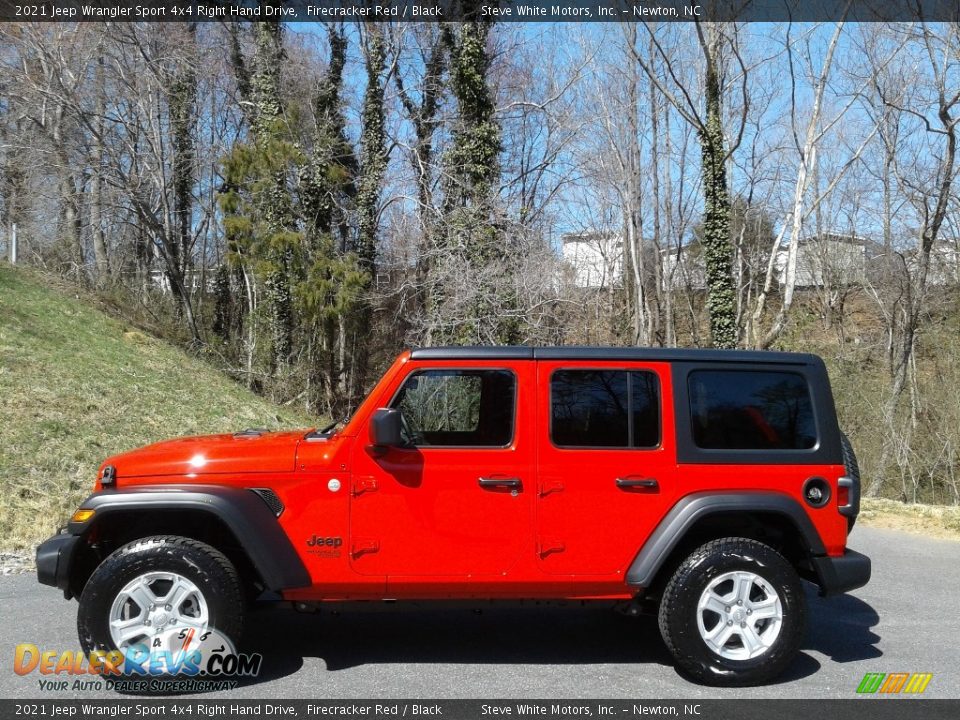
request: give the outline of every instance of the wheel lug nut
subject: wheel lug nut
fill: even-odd
[[[751,615],[752,614],[752,610],[750,609],[748,609],[747,612],[748,615]]]
[[[743,605],[743,601],[742,600],[738,600],[737,603],[739,605]]]
[[[172,608],[173,607],[169,604],[165,605],[165,611],[170,611]]]
[[[733,625],[733,621],[732,620],[728,620],[727,623],[728,626],[732,626]]]
[[[153,604],[152,603],[149,607],[150,612],[151,611],[154,611],[156,608],[157,607]]]
[[[746,627],[746,623],[745,622],[741,622],[740,626],[742,627],[740,628],[744,628]]]
[[[151,622],[148,618],[148,620],[145,620],[144,624],[148,626],[152,625],[151,624]]]
[[[730,607],[728,606],[725,607],[725,612],[729,613],[730,611]]]

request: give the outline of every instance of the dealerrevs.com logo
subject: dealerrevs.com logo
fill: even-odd
[[[910,673],[901,672],[897,673],[866,673],[856,690],[857,694],[880,694],[884,695],[903,694],[913,695],[923,694],[933,677],[932,673]]]
[[[261,670],[262,654],[237,653],[231,641],[213,629],[180,628],[174,629],[116,651],[94,651],[88,654],[75,651],[42,650],[34,644],[25,643],[15,646],[14,672],[22,676],[38,674],[39,689],[43,691],[90,691],[117,690],[123,692],[198,692],[235,688],[241,677],[256,677]]]

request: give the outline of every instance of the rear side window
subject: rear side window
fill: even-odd
[[[817,440],[816,429],[809,387],[803,375],[787,372],[773,372],[699,370],[689,373],[688,384],[693,438],[696,446],[705,449],[744,450],[802,450],[815,448]]]
[[[505,370],[477,370],[440,369],[414,372],[404,383],[390,406],[401,410],[403,439],[412,447],[503,447],[509,445],[513,439],[516,392],[516,380],[514,374]]]
[[[635,448],[653,448],[660,444],[659,382],[656,374],[646,371],[558,370],[551,376],[551,441],[558,447]]]

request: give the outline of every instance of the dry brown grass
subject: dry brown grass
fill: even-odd
[[[865,526],[896,530],[943,539],[960,541],[960,507],[916,504],[908,504],[892,500],[880,499],[864,499],[858,521]]]

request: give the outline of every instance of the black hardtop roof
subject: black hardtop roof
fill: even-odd
[[[444,346],[413,349],[410,357],[415,360],[567,360],[628,361],[666,361],[712,363],[752,363],[801,365],[818,364],[822,361],[814,354],[773,351],[725,350],[689,348],[610,347],[592,346]]]

